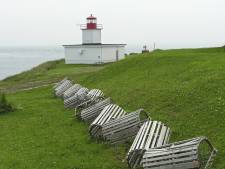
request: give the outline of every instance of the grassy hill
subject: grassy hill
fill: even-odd
[[[225,169],[225,163],[224,161],[225,153],[225,55],[224,48],[210,48],[206,49],[188,49],[157,51],[152,53],[128,57],[127,59],[112,64],[100,66],[76,65],[65,65],[62,60],[44,64],[30,71],[11,77],[0,83],[1,90],[15,92],[8,95],[9,100],[16,105],[18,111],[8,114],[0,115],[0,148],[2,153],[0,155],[0,168],[14,168],[22,169],[26,168],[67,169],[103,169],[107,168],[118,169],[126,169],[126,163],[123,161],[128,147],[124,145],[120,147],[113,147],[109,145],[97,143],[88,137],[87,129],[87,125],[72,118],[73,111],[64,110],[62,100],[53,98],[51,85],[33,90],[16,92],[15,91],[28,87],[37,86],[41,84],[49,84],[65,76],[69,77],[75,81],[90,88],[97,88],[102,89],[107,96],[109,96],[126,110],[131,111],[141,107],[145,109],[153,119],[160,120],[169,125],[172,130],[172,134],[171,141],[177,141],[202,135],[207,136],[219,151],[213,169]]]

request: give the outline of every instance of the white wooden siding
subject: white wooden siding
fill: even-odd
[[[100,29],[92,30],[84,29],[86,30],[82,30],[82,40],[83,44],[97,43],[101,43],[101,31]]]
[[[120,60],[124,58],[125,52],[124,45],[70,45],[66,46],[64,46],[65,48],[65,60],[66,64],[91,64],[102,63],[115,62],[117,59],[116,54],[118,49],[118,60]]]

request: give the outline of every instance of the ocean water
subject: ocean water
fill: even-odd
[[[0,47],[0,80],[1,80],[9,76],[11,76],[30,69],[38,65],[47,61],[54,60],[56,60],[64,57],[64,54],[63,47]]]

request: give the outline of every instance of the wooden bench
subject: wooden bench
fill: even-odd
[[[54,89],[56,89],[58,87],[67,80],[68,80],[67,77],[65,78],[59,82],[54,85],[53,88]]]
[[[147,150],[144,154],[141,163],[144,169],[205,169],[210,167],[212,163],[213,159],[216,154],[217,150],[213,147],[209,140],[205,137],[197,137],[199,138],[195,138],[178,142],[177,142],[160,147],[155,148]]]
[[[75,108],[75,107],[79,101],[80,100],[84,99],[87,94],[89,90],[87,88],[83,87],[84,88],[80,88],[76,94],[69,98],[65,100],[64,99],[64,104],[65,108]]]
[[[102,100],[103,98],[104,100],[104,95],[102,91],[98,89],[92,89],[80,103],[80,104],[76,106],[76,110],[77,109],[76,111],[80,111],[83,109],[95,104],[96,103]]]
[[[159,121],[153,121],[147,120],[149,121],[144,122],[137,134],[129,151],[128,152],[127,157],[127,161],[130,168],[135,168],[139,166],[144,153],[146,151],[152,148],[161,146],[167,144],[169,140],[170,134],[170,129],[161,122]]]
[[[91,124],[89,128],[89,132],[91,136],[91,137],[96,138],[102,138],[102,126],[106,123],[112,120],[123,117],[126,113],[122,108],[117,105],[113,104],[109,104],[111,105],[106,106],[101,112],[98,116]]]
[[[79,89],[83,87],[79,84],[76,84],[74,85],[65,91],[63,95],[64,100],[69,98],[76,94],[76,91],[77,93]]]
[[[64,82],[55,89],[55,95],[58,97],[62,97],[64,92],[68,89],[73,85],[71,81],[69,80],[65,80]]]
[[[139,109],[134,112],[127,114],[124,116],[118,119],[112,120],[107,123],[104,124],[102,128],[103,137],[104,139],[112,144],[124,143],[125,142],[136,136],[136,135],[140,128],[142,123],[148,119],[148,115],[146,113],[143,109]]]
[[[111,103],[111,99],[109,98],[102,100],[101,101],[82,110],[81,111],[77,116],[79,118],[84,121],[89,123],[93,122],[95,118],[99,115],[104,108]]]

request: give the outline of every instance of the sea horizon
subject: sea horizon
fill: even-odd
[[[55,60],[62,59],[64,56],[63,48],[59,46],[10,46],[12,47],[6,46],[0,46],[0,80],[4,80],[6,78],[20,73],[31,69],[45,62]]]

